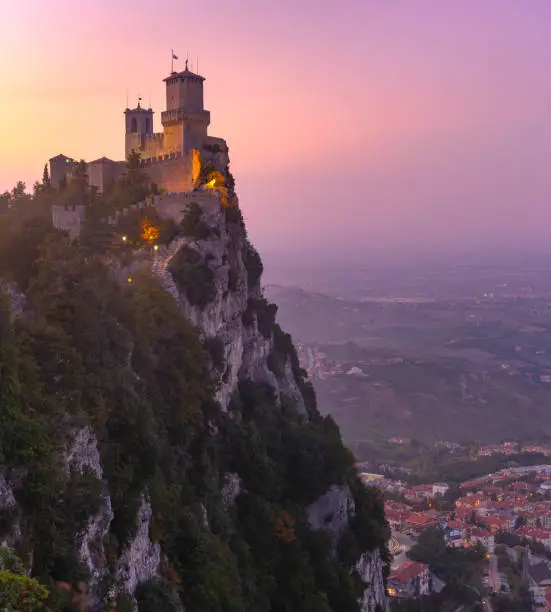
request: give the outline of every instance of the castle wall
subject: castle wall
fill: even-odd
[[[103,192],[107,186],[114,184],[115,182],[124,170],[122,164],[112,161],[104,160],[98,163],[88,164],[87,168],[90,186],[95,187],[101,192]]]
[[[184,119],[184,142],[183,144],[184,150],[201,147],[207,136],[207,124],[202,121],[198,121],[191,119]]]
[[[141,150],[142,144],[142,136],[138,133],[126,133],[125,138],[125,154],[126,160],[130,153],[134,150],[138,151]]]
[[[172,153],[181,152],[183,149],[183,131],[181,123],[176,125],[172,125],[164,126],[164,153]]]
[[[167,82],[166,89],[166,109],[169,110],[177,109],[181,107],[180,95],[180,91],[177,79],[171,79]]]
[[[143,169],[148,175],[150,183],[156,183],[159,187],[163,187],[168,192],[176,192],[180,193],[193,189],[193,154],[191,151],[181,154],[164,155],[162,158],[143,159],[141,164]]]
[[[165,150],[164,145],[164,133],[156,133],[145,137],[142,144],[142,154],[144,158],[157,157],[164,154],[173,152],[175,151],[169,150]]]
[[[70,236],[72,239],[77,238],[79,234],[85,219],[86,208],[84,205],[72,206],[67,206],[54,205],[52,208],[52,219],[54,227],[64,231],[68,231]]]
[[[51,186],[55,188],[59,188],[59,185],[64,176],[66,176],[68,171],[68,166],[65,160],[71,158],[63,158],[57,157],[49,160],[49,166],[50,182]]]
[[[212,190],[198,190],[193,192],[181,193],[171,193],[156,197],[153,203],[160,217],[164,219],[170,219],[179,224],[182,220],[187,210],[192,202],[198,203],[202,210],[207,212],[215,210],[220,207],[220,200],[217,192]]]

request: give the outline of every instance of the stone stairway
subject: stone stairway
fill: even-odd
[[[175,255],[182,246],[188,242],[188,238],[184,236],[180,236],[172,241],[169,245],[157,253],[154,258],[152,266],[152,272],[159,280],[164,289],[179,303],[180,299],[179,292],[173,278],[168,269],[168,266]]]

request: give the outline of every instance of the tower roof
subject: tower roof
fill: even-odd
[[[167,78],[163,79],[164,82],[175,79],[176,80],[182,80],[186,78],[203,81],[206,79],[199,75],[192,72],[186,68],[186,69],[180,72],[172,72]]]
[[[142,107],[139,104],[136,108],[132,109],[127,108],[124,112],[127,113],[153,113],[153,111],[151,108],[147,109]]]

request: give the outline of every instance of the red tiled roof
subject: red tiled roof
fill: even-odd
[[[405,563],[390,574],[389,580],[396,580],[403,583],[407,583],[421,574],[423,571],[428,570],[429,566],[423,563],[410,561]]]
[[[478,528],[473,528],[471,531],[471,535],[480,538],[489,537],[492,535],[491,532]]]
[[[466,527],[464,523],[461,521],[453,520],[447,522],[447,526],[452,529],[457,529],[461,530],[465,528]]]

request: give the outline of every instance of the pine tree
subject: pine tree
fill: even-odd
[[[47,164],[45,164],[43,172],[43,175],[42,184],[44,188],[49,188],[51,187],[51,183]]]

